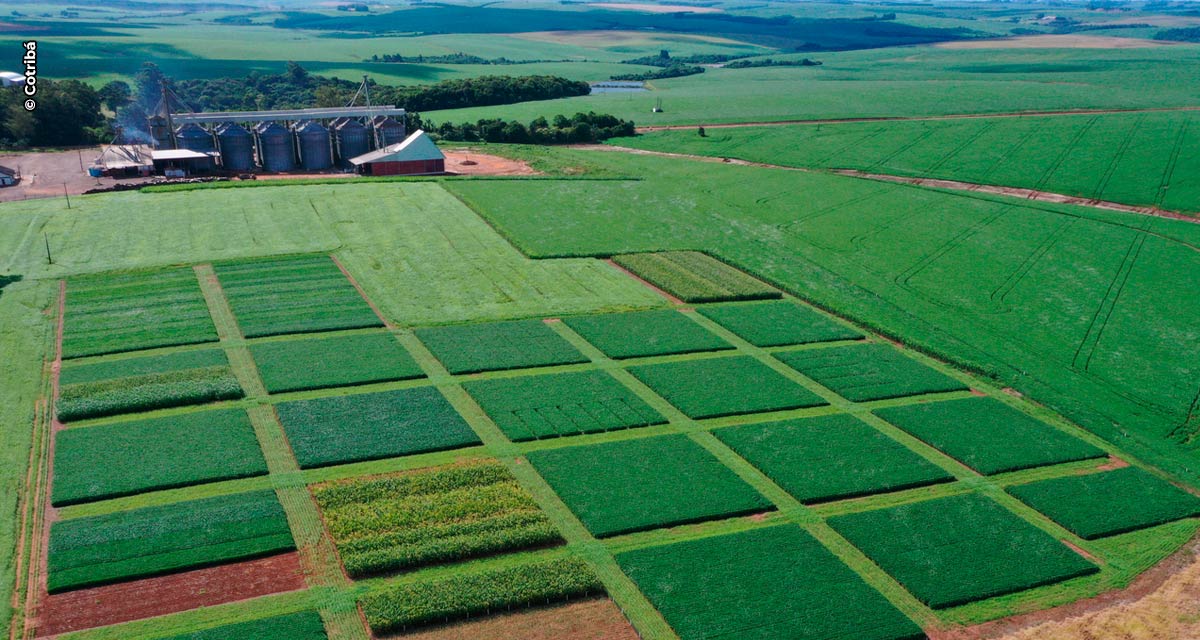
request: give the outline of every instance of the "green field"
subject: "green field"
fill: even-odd
[[[640,312],[574,317],[565,319],[564,323],[609,357],[619,359],[672,354],[730,349],[732,345],[693,322],[679,312],[668,310],[653,310]]]
[[[276,393],[418,378],[424,375],[420,367],[390,334],[369,334],[274,342],[264,342],[251,345],[250,349],[267,392]]]
[[[423,328],[415,330],[417,336],[451,373],[456,374],[587,362],[587,358],[540,320],[524,320],[481,324]]]
[[[737,426],[714,430],[715,436],[803,503],[808,504],[923,486],[953,480],[951,475],[902,445],[852,416],[841,414],[827,417]]]
[[[174,417],[120,422],[106,425],[69,429],[58,434],[55,445],[53,505],[62,506],[208,482],[261,475],[268,471],[247,414],[240,410],[198,412]]]
[[[211,629],[164,638],[163,640],[221,640],[229,638],[237,638],[241,640],[277,640],[284,637],[290,640],[327,640],[325,628],[320,616],[316,611],[306,611],[298,613],[268,618],[254,621],[223,626]]]
[[[312,490],[348,575],[358,578],[492,554],[562,543],[562,538],[531,497],[502,465],[490,462],[448,467],[437,467],[399,475],[370,477],[316,486]]]
[[[745,304],[707,305],[698,308],[697,312],[756,346],[767,347],[860,339],[864,336],[857,330],[838,323],[812,309],[785,301],[769,301]]]
[[[221,263],[213,265],[243,334],[250,337],[382,326],[383,324],[329,257],[319,255],[313,256]]]
[[[273,491],[266,490],[56,522],[51,528],[49,547],[49,589],[51,593],[118,582],[268,555],[295,548],[283,510]]]
[[[174,345],[215,342],[217,334],[194,273],[191,269],[176,269],[119,275],[83,276],[69,279],[66,303],[71,318],[64,326],[63,346],[64,356],[69,358]]]
[[[1138,468],[1129,467],[1121,469],[1092,474],[1071,476],[1009,487],[1007,491],[1082,538],[1091,539],[1115,535],[1185,518],[1200,515],[1200,498]]]
[[[829,518],[829,524],[908,589],[913,595],[933,608],[946,608],[1097,572],[1096,566],[1048,534],[1034,527],[987,497],[970,494]]]
[[[926,637],[922,630],[805,532],[789,524],[750,531],[640,549],[619,554],[616,559],[661,612],[683,640],[719,637],[755,639],[780,638],[853,638],[865,640],[914,640]]]
[[[478,437],[435,387],[421,387],[410,389],[286,402],[275,407],[298,462],[302,468],[309,468],[466,447],[480,442]]]
[[[632,273],[685,302],[713,302],[770,298],[777,298],[781,295],[776,289],[701,252],[689,251],[669,251],[656,253],[632,254],[614,256],[613,261]]]
[[[466,382],[463,387],[511,441],[517,442],[631,428],[663,423],[666,419],[607,373],[596,371],[575,373],[564,373]]]
[[[591,533],[600,537],[767,511],[772,508],[765,499],[699,445],[684,436],[674,435],[532,452],[528,459]]]
[[[777,358],[793,368],[851,401],[860,402],[931,393],[961,390],[967,388],[963,383],[918,362],[885,344],[865,344],[851,346],[777,354]]]
[[[744,356],[737,356],[635,366],[628,369],[632,374],[689,417],[697,419],[811,407],[827,404],[825,400],[757,360]]]
[[[877,415],[975,470],[986,475],[1044,465],[1106,456],[1103,450],[1056,429],[996,400],[988,398],[969,398],[960,400],[883,409],[876,411]]]

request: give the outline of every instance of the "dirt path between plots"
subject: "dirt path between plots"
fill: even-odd
[[[1120,114],[1156,112],[1189,111],[1200,111],[1200,106],[1184,106],[1134,109],[1079,109],[1036,111],[1026,111],[968,114],[949,114],[929,116],[895,116],[789,120],[722,123],[701,123],[674,125],[652,125],[635,127],[638,133],[674,130],[692,130],[701,127],[710,129],[804,125],[906,121],[929,121],[970,119],[1037,117],[1085,115]]]
[[[44,602],[38,627],[39,636],[47,636],[163,615],[278,593],[307,588],[297,551],[263,558],[118,584],[78,590],[49,596]]]
[[[1180,640],[1200,637],[1200,559],[1197,555],[1200,539],[1195,539],[1165,560],[1143,573],[1128,587],[1062,606],[964,628],[929,633],[931,640],[1095,640],[1101,638],[1124,640]]]

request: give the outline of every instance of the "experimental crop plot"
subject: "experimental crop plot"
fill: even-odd
[[[919,599],[934,608],[940,609],[1045,585],[1096,572],[1098,568],[1050,535],[1028,523],[989,498],[976,494],[968,494],[829,518],[828,523]]]
[[[631,367],[628,371],[689,417],[695,419],[813,407],[828,404],[825,400],[761,362],[746,356],[737,356],[691,360]]]
[[[385,392],[331,397],[281,403],[275,407],[299,464],[302,469],[458,448],[480,444],[480,439],[435,387],[420,387]]]
[[[243,334],[252,337],[384,326],[382,322],[330,257],[326,255],[303,256],[218,263],[213,265],[225,295]]]
[[[157,356],[145,356],[67,367],[61,373],[61,393],[57,405],[59,420],[69,421],[241,398],[244,394],[222,350],[210,349]]]
[[[620,565],[683,640],[710,638],[736,638],[743,640],[853,638],[857,640],[913,640],[926,638],[922,630],[810,535],[794,525],[782,525],[629,551],[616,556]]]
[[[64,358],[73,358],[169,346],[214,342],[219,338],[194,271],[188,267],[149,272],[72,277],[68,282],[63,342]]]
[[[831,416],[729,427],[714,430],[713,434],[802,503],[808,504],[917,487],[954,480],[952,475],[863,422],[849,415],[839,414]]]
[[[908,396],[968,389],[963,383],[914,360],[896,349],[884,344],[862,344],[773,354],[776,358],[854,403]]]
[[[653,310],[648,311],[594,315],[567,318],[563,321],[607,356],[618,359],[694,352],[715,351],[734,348],[729,343],[687,318],[684,314],[673,310]]]
[[[1009,487],[1008,492],[1082,538],[1093,539],[1114,535],[1200,515],[1199,498],[1135,466],[1084,475],[1074,475]]]
[[[49,593],[114,583],[288,551],[295,548],[284,512],[273,490],[263,490],[56,522],[51,526],[49,549]]]
[[[769,285],[732,266],[703,253],[694,251],[669,251],[665,252],[628,254],[614,256],[612,261],[670,294],[686,302],[712,302],[780,298],[781,292]]]
[[[604,587],[590,567],[581,559],[569,557],[461,574],[434,580],[405,583],[373,593],[359,602],[369,627],[376,636],[400,632],[407,629],[509,610],[566,601],[604,593]]]
[[[241,409],[199,412],[164,418],[130,421],[64,430],[57,434],[54,455],[53,505],[58,506],[107,499],[151,491],[266,474],[267,467],[248,416]]]
[[[327,337],[251,344],[250,348],[267,392],[276,393],[419,378],[425,376],[420,367],[390,333]]]
[[[773,505],[702,447],[682,434],[648,438],[531,452],[527,458],[591,533],[600,537],[773,510]]]
[[[197,632],[174,636],[162,640],[327,640],[327,635],[321,617],[316,611],[304,611],[297,613],[278,616],[252,621],[221,626]]]
[[[413,472],[340,481],[313,486],[313,493],[348,574],[356,579],[415,567],[562,543],[562,538],[529,494],[503,465],[493,462],[477,462],[418,470]]]
[[[665,423],[666,419],[608,373],[598,371],[525,376],[466,382],[462,385],[511,441],[521,441],[617,430]]]
[[[859,331],[835,321],[813,309],[786,301],[766,301],[743,304],[709,305],[697,307],[697,312],[715,322],[755,346],[768,347],[861,339],[865,336]]]
[[[1058,463],[1102,457],[1106,455],[1103,450],[991,398],[967,398],[942,402],[920,404],[876,410],[878,416],[979,472],[986,475]]]
[[[414,330],[417,336],[451,374],[459,374],[588,362],[587,358],[542,321],[534,319],[526,320],[421,328]]]

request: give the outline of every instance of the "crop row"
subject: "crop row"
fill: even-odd
[[[240,398],[244,392],[229,366],[205,368],[148,375],[63,386],[58,404],[59,420],[68,421]]]
[[[686,302],[711,302],[777,298],[782,294],[776,289],[739,270],[704,253],[692,251],[669,251],[654,253],[627,254],[614,256],[613,261],[649,282]]]
[[[581,559],[566,558],[477,573],[458,575],[441,580],[400,585],[366,597],[360,602],[368,623],[375,634],[396,633],[412,627],[441,623],[518,608],[547,604],[603,593],[603,588],[596,575]]]

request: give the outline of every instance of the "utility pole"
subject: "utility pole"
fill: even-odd
[[[63,184],[64,191],[64,195],[66,198],[67,208],[71,210],[71,203],[70,205],[69,195],[66,181]]]
[[[81,171],[85,171],[85,170],[82,159],[82,151],[81,148],[78,152],[79,156],[79,160]]]
[[[47,264],[53,264],[53,262],[50,247],[48,240],[48,235],[44,233],[43,236],[44,236],[45,246],[47,258]]]

